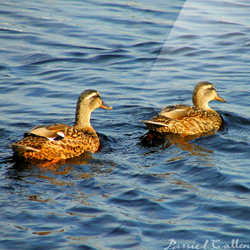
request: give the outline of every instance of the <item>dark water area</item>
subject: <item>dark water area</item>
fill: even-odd
[[[112,0],[106,1],[12,1],[0,2],[0,102],[1,106],[0,151],[0,249],[179,249],[236,249],[250,246],[250,108],[249,103],[250,83],[250,2],[245,0],[207,1],[141,1]],[[76,101],[81,92],[89,88],[98,90],[106,103],[113,106],[113,110],[96,109],[92,114],[91,123],[101,139],[101,148],[96,154],[86,153],[79,157],[45,168],[40,163],[16,161],[8,145],[21,138],[24,132],[37,125],[59,123],[74,124]],[[213,101],[210,105],[222,115],[224,122],[222,131],[186,141],[170,136],[151,144],[144,144],[142,138],[147,132],[146,126],[139,121],[153,117],[162,107],[179,103],[190,105],[193,88],[200,81],[211,81],[221,96],[226,99],[226,103]]]

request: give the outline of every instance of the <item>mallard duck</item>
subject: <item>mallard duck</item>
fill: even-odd
[[[76,108],[75,122],[73,127],[71,126],[59,123],[46,126],[36,126],[28,132],[24,134],[24,138],[11,145],[15,155],[22,158],[44,160],[65,159],[75,157],[81,155],[86,151],[95,152],[98,150],[100,143],[98,136],[90,123],[90,119],[91,113],[94,109],[99,108],[112,109],[112,107],[104,103],[101,98],[99,93],[95,90],[84,90],[79,97]]]
[[[222,119],[220,115],[215,111],[208,106],[208,102],[212,100],[217,100],[223,102],[227,101],[218,95],[213,84],[209,82],[199,82],[195,87],[193,93],[193,106],[179,104],[172,106],[168,106],[162,109],[160,113],[152,119],[143,121],[147,126],[151,131],[162,133],[170,133],[182,135],[184,136],[197,134],[206,133],[213,130],[219,130],[222,123]]]

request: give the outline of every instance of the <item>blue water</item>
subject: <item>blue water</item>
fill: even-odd
[[[184,249],[215,249],[229,247],[236,249],[241,244],[250,245],[250,159],[250,107],[249,103],[250,83],[250,4],[248,0],[202,1],[193,0],[145,1],[110,0],[80,1],[10,1],[0,2],[0,99],[1,109],[0,144],[0,249],[173,249],[178,247]],[[46,168],[34,163],[15,161],[8,145],[21,138],[24,132],[35,126],[60,122],[72,125],[74,121],[76,101],[81,92],[89,88],[98,90],[106,103],[113,106],[113,110],[95,110],[92,114],[91,123],[98,133],[102,143],[100,151],[94,154],[87,153],[77,158]],[[147,127],[139,121],[151,118],[164,106],[178,103],[191,104],[192,89],[199,81],[209,81],[214,84],[218,92],[227,102],[211,102],[211,106],[222,115],[224,122],[223,130],[217,133],[187,141],[168,138],[149,145],[143,143],[143,137],[147,132]]]

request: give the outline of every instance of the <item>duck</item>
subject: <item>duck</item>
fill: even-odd
[[[222,123],[222,119],[221,115],[214,110],[209,107],[208,103],[213,100],[221,101],[222,103],[227,101],[219,95],[216,90],[213,84],[207,81],[203,81],[198,83],[195,87],[193,93],[192,102],[193,100],[193,106],[186,105],[182,104],[178,104],[164,107],[156,116],[149,120],[142,121],[148,128],[151,131],[159,133],[168,133],[175,134],[183,136],[195,135],[200,134],[207,133],[211,131],[218,131],[221,127]]]
[[[40,125],[33,128],[29,132],[24,133],[24,137],[11,145],[14,155],[20,158],[38,160],[52,160],[57,161],[75,157],[80,155],[87,151],[94,153],[99,150],[100,142],[99,137],[93,128],[90,123],[90,118],[92,111],[98,108],[113,109],[113,108],[103,102],[98,91],[89,89],[82,92],[79,97],[76,107],[75,120],[74,126],[70,126],[65,124],[60,123],[48,125]]]

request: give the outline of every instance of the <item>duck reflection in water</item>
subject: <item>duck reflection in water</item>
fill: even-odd
[[[201,146],[197,145],[190,141],[197,139],[201,137],[201,135],[192,135],[184,137],[182,136],[169,133],[157,133],[150,131],[144,135],[140,138],[141,140],[141,144],[146,147],[154,147],[163,146],[163,148],[168,148],[173,145],[175,145],[180,148],[184,151],[188,151],[191,155],[202,156],[200,157],[206,156],[203,154],[212,153],[213,153],[213,150],[208,150]],[[202,134],[202,136],[206,136],[215,134],[214,130],[209,132],[205,134]]]
[[[14,165],[11,167],[18,172],[26,172],[27,169],[30,172],[33,168],[36,174],[38,170],[39,173],[44,172],[53,172],[54,175],[65,175],[71,172],[75,166],[78,166],[91,165],[91,161],[94,159],[91,153],[90,152],[86,152],[80,156],[64,160],[62,160],[59,162],[48,162],[51,164],[45,164],[44,161],[35,159],[31,159],[24,161],[20,158],[15,156],[13,157]]]
[[[59,162],[48,165],[47,163],[45,166],[43,161],[34,159],[27,161],[23,161],[18,158],[13,158],[11,162],[15,162],[14,163],[8,172],[9,178],[13,179],[17,179],[26,177],[30,178],[31,175],[36,178],[49,180],[52,184],[61,186],[64,185],[74,185],[74,181],[78,179],[85,179],[90,178],[98,174],[104,175],[111,172],[115,165],[111,162],[107,162],[99,160],[93,156],[91,152],[85,152],[83,155],[73,158],[62,160]],[[62,180],[60,176],[65,176]]]

